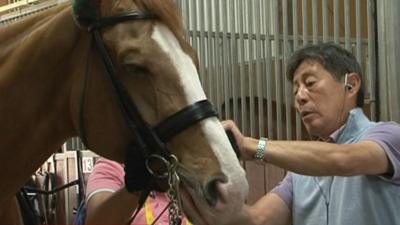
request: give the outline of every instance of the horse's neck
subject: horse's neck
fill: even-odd
[[[56,119],[61,119],[59,115],[68,115],[70,88],[73,77],[69,73],[72,54],[81,39],[81,31],[74,25],[68,6],[58,7],[59,12],[53,15],[46,13],[42,16],[33,17],[16,24],[15,32],[12,25],[0,31],[0,49],[7,48],[0,57],[0,111],[1,115],[0,122],[2,129],[6,128],[8,132],[7,138],[9,141],[11,136],[17,136],[19,140],[29,140],[34,138],[32,133],[37,133],[43,126],[47,126],[55,132],[65,128],[65,120],[58,123]],[[6,142],[0,134],[0,147],[3,147]],[[57,127],[61,122],[63,123],[62,127]],[[17,120],[18,124],[9,120]],[[16,34],[24,30],[23,34]],[[6,36],[10,39],[5,40]]]
[[[40,35],[41,30],[45,29],[50,23],[54,23],[55,18],[53,17],[61,15],[61,11],[65,11],[68,7],[65,3],[64,5],[37,14],[31,15],[24,19],[6,26],[0,27],[0,41],[2,49],[0,53],[0,59],[4,60],[8,56],[12,55],[16,48],[21,48],[21,44],[27,40],[35,36]]]
[[[86,38],[82,38],[82,32],[75,25],[72,19],[70,7],[63,6],[58,8],[58,13],[45,12],[42,16],[36,16],[16,24],[12,26],[0,30],[0,77],[0,171],[5,172],[0,175],[1,180],[7,180],[7,185],[0,185],[0,206],[6,195],[15,192],[44,160],[57,150],[68,137],[75,135],[72,123],[70,103],[74,67],[84,67],[77,63],[81,60],[84,49]]]

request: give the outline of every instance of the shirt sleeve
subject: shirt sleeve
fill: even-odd
[[[373,141],[379,144],[385,152],[393,168],[393,174],[390,176],[380,176],[384,179],[390,182],[395,184],[400,185],[400,124],[393,122],[386,122],[384,123],[380,123],[375,126],[368,131],[361,140],[366,140]]]
[[[101,158],[96,162],[93,171],[89,176],[86,188],[86,198],[87,200],[96,193],[104,191],[114,192],[120,189],[124,184],[124,169],[122,164],[107,159]]]
[[[285,202],[289,209],[293,208],[292,207],[293,197],[293,191],[292,176],[291,172],[288,172],[284,179],[274,188],[272,189],[270,193],[272,193],[276,194]]]

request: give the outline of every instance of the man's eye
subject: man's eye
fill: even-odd
[[[315,81],[313,80],[309,80],[311,81],[306,81],[305,83],[307,87],[310,87],[315,84]]]

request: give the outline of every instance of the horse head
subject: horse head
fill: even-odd
[[[194,51],[183,37],[183,28],[180,18],[172,0],[121,0],[115,1],[75,0],[73,4],[75,21],[83,28],[88,29],[93,35],[97,48],[92,58],[88,56],[88,62],[85,78],[77,76],[81,84],[76,86],[72,101],[76,109],[75,125],[80,134],[91,149],[104,156],[121,162],[125,161],[126,152],[131,143],[153,150],[161,155],[175,155],[178,161],[177,172],[181,180],[181,189],[183,207],[186,214],[196,224],[224,224],[227,219],[242,207],[248,190],[245,174],[213,109],[207,100],[199,79],[197,67],[198,62]]]

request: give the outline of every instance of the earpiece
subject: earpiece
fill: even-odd
[[[349,90],[353,88],[354,87],[350,84],[346,84],[348,85],[344,85],[348,88],[346,89],[350,89]]]
[[[348,75],[350,74],[346,73],[345,76],[344,86],[349,90],[353,88],[353,85],[352,84],[348,82]]]

